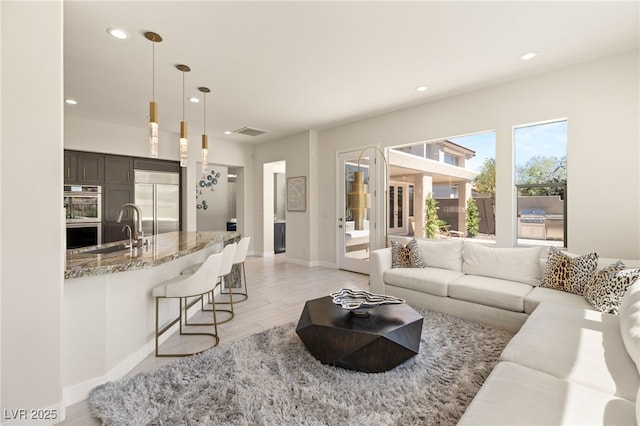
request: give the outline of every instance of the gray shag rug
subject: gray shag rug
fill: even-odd
[[[502,350],[513,334],[435,312],[417,309],[424,317],[419,354],[392,370],[384,373],[370,374],[323,365],[310,354],[295,332],[295,323],[276,327],[236,342],[226,343],[195,356],[181,359],[171,364],[96,387],[90,394],[89,403],[92,415],[108,425],[343,425],[455,425],[496,363]]]

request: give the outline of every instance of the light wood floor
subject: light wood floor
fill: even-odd
[[[316,267],[310,268],[285,262],[284,254],[269,258],[248,257],[245,264],[249,291],[249,300],[235,305],[235,318],[229,322],[219,326],[220,345],[240,339],[275,326],[298,320],[305,301],[324,296],[341,288],[369,290],[369,276],[345,271]],[[61,424],[87,426],[100,424],[100,422],[90,416],[88,404],[84,400],[66,408],[66,420]],[[152,353],[128,374],[134,374],[173,362],[178,358],[157,358]],[[168,351],[181,341],[179,336],[172,336],[166,344],[160,348]]]

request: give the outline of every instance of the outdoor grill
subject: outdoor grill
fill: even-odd
[[[520,212],[518,224],[518,238],[531,239],[546,240],[546,218],[544,210],[534,209],[522,209]]]

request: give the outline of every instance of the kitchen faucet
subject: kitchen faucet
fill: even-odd
[[[131,203],[124,203],[120,208],[117,220],[115,221],[120,224],[122,219],[124,211],[128,206],[134,209],[136,213],[136,221],[134,221],[134,227],[133,238],[136,242],[136,247],[142,248],[143,244],[143,239],[144,233],[142,227],[142,213],[140,207],[135,204]]]
[[[131,248],[133,247],[132,238],[132,230],[130,226],[129,225],[125,225],[122,229],[122,231],[123,233],[126,229],[129,241],[128,247],[125,245],[126,248]]]

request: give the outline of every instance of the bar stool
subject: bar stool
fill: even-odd
[[[216,287],[220,285],[221,289],[223,280],[227,279],[231,272],[238,243],[232,243],[225,246],[222,252],[222,258],[219,270],[217,276],[214,278],[212,287],[209,293],[209,304],[213,305],[211,309],[206,309],[204,302],[204,294],[202,298],[202,305],[201,310],[204,312],[209,312],[213,311],[218,312],[224,312],[230,315],[229,317],[223,320],[218,321],[217,324],[223,324],[232,320],[234,317],[233,301],[231,296],[229,302],[215,302],[214,293]],[[187,268],[181,272],[181,275],[188,275],[192,274],[197,270],[199,265],[194,265],[194,266]],[[216,308],[216,304],[226,304],[230,305],[230,309],[222,309]]]
[[[228,291],[223,293],[223,289],[221,287],[221,294],[227,294],[231,293],[235,296],[245,296],[241,299],[235,300],[234,303],[239,303],[248,300],[248,290],[246,278],[245,262],[248,251],[249,246],[251,237],[244,237],[238,242],[238,246],[235,253],[235,257],[233,262],[233,266],[237,266],[242,269],[242,274],[240,278],[240,282],[241,286],[239,291],[233,292],[231,287],[228,288]],[[243,283],[244,281],[244,291],[242,291]]]
[[[219,341],[217,326],[216,311],[212,311],[213,323],[198,323],[186,324],[187,310],[187,298],[201,296],[211,293],[222,263],[223,253],[218,253],[209,256],[193,274],[187,275],[181,275],[168,280],[153,289],[152,294],[155,299],[155,351],[156,357],[172,357],[187,356],[202,352],[218,345]],[[159,337],[171,328],[178,321],[180,335],[192,335],[211,336],[215,339],[211,346],[197,352],[169,354],[159,352]],[[166,298],[179,298],[179,316],[159,330],[159,301]],[[184,326],[206,326],[213,325],[214,333],[200,332],[184,332]],[[183,308],[185,320],[183,325]]]

